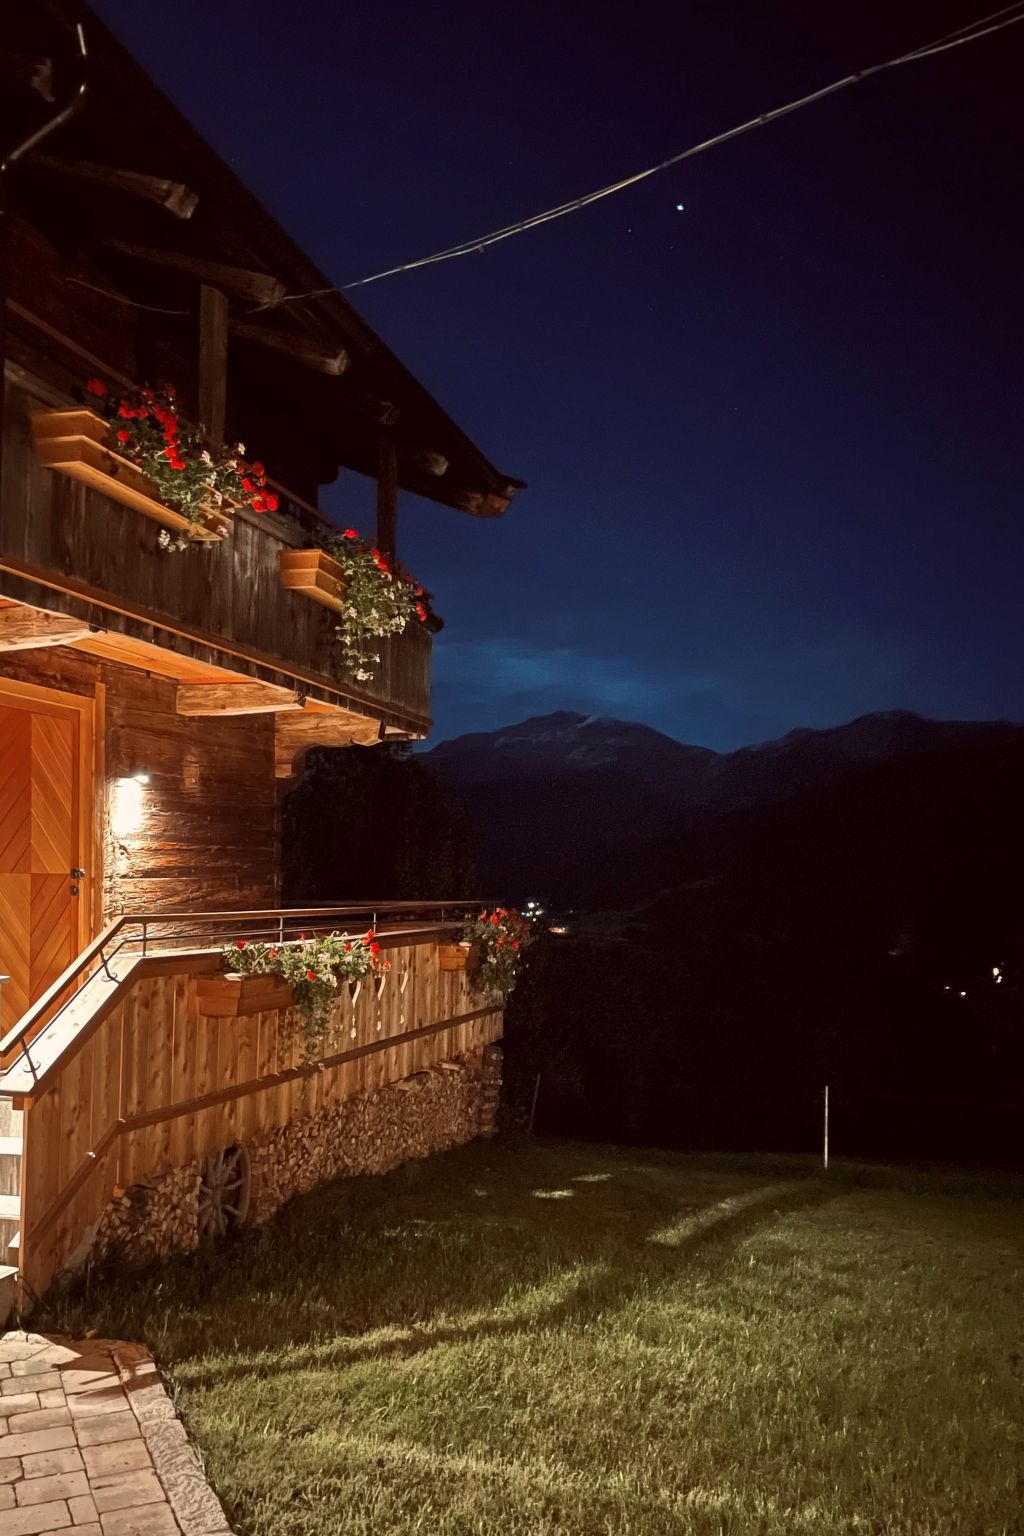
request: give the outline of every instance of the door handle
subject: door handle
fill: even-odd
[[[73,868],[69,871],[70,879],[77,880],[85,878],[86,872],[84,868]]]

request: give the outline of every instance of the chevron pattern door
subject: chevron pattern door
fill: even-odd
[[[80,802],[79,763],[79,718],[74,712],[21,706],[0,691],[0,972],[10,976],[0,996],[0,1024],[4,1033],[72,960],[78,948],[79,918],[71,871],[78,863]]]

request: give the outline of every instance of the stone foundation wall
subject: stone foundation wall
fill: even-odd
[[[338,1175],[383,1174],[410,1158],[422,1158],[495,1132],[503,1060],[500,1046],[491,1046],[391,1084],[371,1095],[349,1100],[333,1110],[289,1122],[245,1143],[250,1165],[249,1223],[262,1223],[290,1198]],[[198,1245],[197,1213],[202,1169],[196,1162],[117,1193],[69,1267],[104,1255],[130,1264],[143,1264]]]

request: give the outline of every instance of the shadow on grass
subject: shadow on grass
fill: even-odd
[[[191,1387],[210,1387],[239,1379],[405,1358],[482,1338],[509,1338],[575,1321],[581,1325],[634,1299],[642,1290],[673,1282],[686,1267],[717,1268],[729,1263],[742,1240],[780,1214],[831,1199],[835,1189],[818,1179],[766,1177],[766,1171],[643,1153],[633,1157],[571,1145],[475,1144],[380,1177],[336,1180],[292,1201],[271,1222],[228,1243],[168,1262],[140,1275],[97,1273],[76,1293],[57,1300],[47,1322],[70,1331],[96,1325],[102,1334],[141,1339]]]
[[[559,1298],[505,1317],[482,1315],[459,1324],[438,1324],[417,1328],[402,1337],[307,1346],[291,1350],[286,1360],[226,1362],[214,1368],[190,1373],[190,1385],[210,1387],[242,1378],[328,1368],[345,1368],[369,1361],[404,1359],[444,1346],[457,1345],[481,1339],[512,1339],[525,1333],[573,1322],[583,1325],[628,1302],[643,1287],[677,1280],[680,1270],[698,1262],[705,1273],[728,1264],[738,1243],[781,1214],[829,1201],[836,1193],[826,1185],[804,1181],[766,1186],[700,1209],[671,1226],[645,1234],[643,1252],[611,1259],[580,1254],[584,1272],[572,1280]]]

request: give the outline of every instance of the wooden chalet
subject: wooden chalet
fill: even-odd
[[[360,683],[341,667],[328,581],[285,575],[319,523],[318,488],[349,470],[377,481],[376,545],[395,558],[399,492],[478,518],[502,515],[521,483],[500,474],[353,309],[319,272],[95,17],[70,0],[23,0],[0,18],[0,346],[4,383],[0,429],[0,956],[0,1096],[0,1238],[34,1294],[81,1248],[115,1191],[239,1144],[253,1125],[268,1130],[497,1038],[501,1012],[476,1006],[462,977],[438,970],[436,947],[460,919],[458,907],[294,913],[279,910],[279,802],[310,748],[420,738],[430,729],[431,625],[417,624],[383,641],[374,677]],[[236,508],[216,537],[197,540],[179,555],[160,551],[156,536],[179,521],[102,446],[82,389],[92,375],[120,388],[173,380],[182,411],[213,443],[241,441],[265,463],[280,508],[269,515]],[[237,931],[280,936],[360,920],[388,929],[397,960],[387,995],[347,1001],[343,1048],[314,1084],[283,1035],[283,1011],[246,1012],[216,993],[220,948]]]

